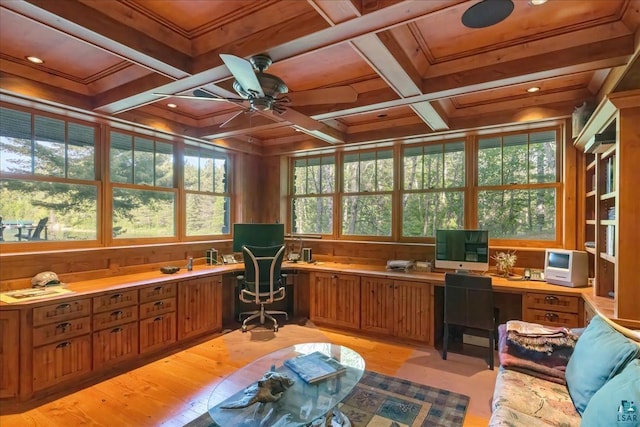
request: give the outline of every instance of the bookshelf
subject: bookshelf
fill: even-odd
[[[584,249],[589,255],[589,276],[594,278],[593,296],[613,301],[615,319],[640,320],[640,283],[638,271],[640,264],[640,252],[637,248],[640,237],[640,189],[636,183],[640,183],[640,126],[640,89],[610,94],[602,100],[574,142],[576,148],[589,151],[583,153],[584,163],[584,216]],[[593,144],[594,135],[615,134],[615,141],[602,144]]]

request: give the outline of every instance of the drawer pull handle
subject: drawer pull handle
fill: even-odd
[[[155,293],[156,292],[158,292],[162,291],[163,287],[162,289],[162,286],[158,286],[154,288]]]
[[[154,306],[158,307],[162,307],[164,304],[164,302],[163,301],[159,301],[155,303]]]
[[[545,313],[545,319],[548,320],[555,320],[559,318],[559,316],[555,313]]]
[[[57,345],[56,348],[63,348],[67,347],[71,345],[71,342],[67,341],[66,341],[64,342],[63,342]]]
[[[67,322],[65,322],[57,325],[56,328],[58,328],[62,329],[63,332],[66,332],[66,329],[71,327],[72,326],[71,323]]]
[[[57,306],[56,310],[66,310],[71,308],[71,305],[67,303],[64,303]]]
[[[123,329],[121,327],[117,327],[113,329],[112,328],[111,333],[117,333],[122,332]]]
[[[123,311],[122,310],[118,310],[111,313],[111,317],[116,317],[114,318],[118,319],[123,315]]]
[[[159,316],[155,318],[154,317],[154,322],[161,321],[163,320],[163,316]]]
[[[559,300],[560,299],[556,296],[549,295],[544,297],[545,301],[545,302],[550,303],[558,302]]]
[[[124,296],[123,295],[122,293],[118,293],[113,295],[112,294],[111,299],[120,299]]]

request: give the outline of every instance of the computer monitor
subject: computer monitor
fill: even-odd
[[[436,230],[435,261],[435,268],[450,269],[454,269],[460,272],[471,271],[469,270],[484,272],[489,270],[489,257],[488,230]]]
[[[284,244],[284,224],[278,223],[237,223],[233,225],[233,253],[242,253],[242,245],[257,246],[272,246]]]
[[[549,283],[571,287],[583,287],[588,285],[588,257],[586,252],[574,250],[554,249],[546,249],[545,254],[545,264],[544,268],[545,280]]]

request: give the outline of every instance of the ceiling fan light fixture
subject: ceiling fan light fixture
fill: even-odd
[[[462,15],[462,22],[466,27],[475,29],[480,28],[485,28],[496,24],[504,20],[511,14],[514,8],[514,4],[512,0],[481,0],[481,1],[468,8]]]

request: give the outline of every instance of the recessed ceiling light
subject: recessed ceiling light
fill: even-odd
[[[169,103],[166,105],[170,108],[177,108],[177,105],[173,103]]]
[[[529,5],[536,6],[541,5],[547,2],[549,0],[529,0],[528,3]]]
[[[531,87],[527,89],[527,92],[532,93],[536,92],[540,90],[540,87]]]
[[[29,61],[36,64],[41,64],[45,61],[37,57],[33,56],[26,56],[25,58]]]

